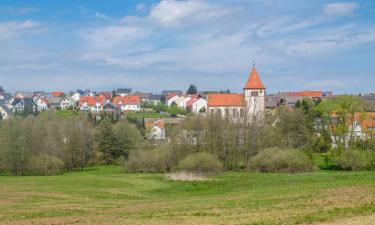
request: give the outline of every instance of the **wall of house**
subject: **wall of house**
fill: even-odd
[[[222,116],[223,117],[229,116],[232,119],[236,120],[244,117],[245,113],[245,107],[238,106],[234,106],[226,107],[220,106],[222,107],[209,107],[208,109],[208,113],[214,114],[218,114]]]

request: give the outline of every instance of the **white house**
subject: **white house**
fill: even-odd
[[[207,101],[205,99],[201,98],[199,98],[199,99],[193,102],[192,105],[192,112],[197,114],[200,113],[200,110],[205,109],[206,112],[207,110]]]
[[[192,97],[190,96],[185,97],[182,101],[179,102],[178,106],[179,108],[183,108],[186,109],[187,102],[189,102],[190,101]]]
[[[167,98],[167,106],[169,106],[170,107],[174,101],[175,102],[178,98],[179,99],[180,96],[178,95],[177,95]]]
[[[0,112],[1,118],[2,120],[6,120],[10,118],[12,114],[11,110],[5,105],[0,105]]]
[[[37,98],[35,101],[35,102],[37,106],[38,111],[44,111],[48,110],[49,106],[49,102],[47,98],[40,97],[41,98]]]
[[[150,132],[150,138],[153,139],[157,140],[161,140],[166,138],[165,128],[164,121],[160,119],[160,120],[155,121],[152,125]]]
[[[81,94],[78,92],[73,93],[70,97],[72,99],[76,102],[78,102],[80,100]]]
[[[139,96],[133,95],[129,95],[127,96],[116,96],[113,100],[113,104],[121,109],[121,111],[139,111],[141,108],[141,101]]]

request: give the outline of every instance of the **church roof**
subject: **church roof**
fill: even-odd
[[[208,102],[208,106],[210,107],[229,106],[245,106],[245,100],[243,94],[234,94],[224,93],[220,93],[218,94],[208,94],[208,98],[207,96]]]
[[[255,65],[254,65],[250,74],[247,82],[244,88],[245,89],[265,89],[265,87],[262,82],[259,75],[256,70]]]

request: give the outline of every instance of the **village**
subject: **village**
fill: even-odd
[[[141,92],[132,92],[132,88],[121,88],[111,91],[104,91],[78,90],[67,93],[59,91],[48,93],[42,91],[34,92],[28,92],[18,91],[14,94],[8,93],[0,86],[0,119],[5,120],[17,115],[35,114],[48,111],[78,111],[92,114],[111,113],[125,117],[131,115],[144,120],[144,126],[148,133],[148,137],[152,139],[161,140],[166,138],[165,124],[177,124],[187,116],[204,116],[208,114],[219,114],[224,117],[228,116],[233,120],[245,119],[249,122],[254,119],[260,121],[265,114],[272,114],[280,107],[288,107],[293,108],[305,99],[309,99],[318,102],[324,99],[333,99],[337,96],[330,91],[322,91],[318,90],[282,92],[268,94],[254,64],[242,93],[230,93],[229,89],[225,91],[198,91],[196,85],[191,85],[187,91],[179,90],[165,90],[157,94]],[[357,137],[365,137],[367,132],[375,131],[375,114],[373,106],[375,102],[375,94],[369,93],[359,97],[363,99],[368,107],[367,112],[368,116],[360,121],[359,116],[350,125],[355,131]]]

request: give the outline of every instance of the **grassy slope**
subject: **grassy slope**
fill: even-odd
[[[373,172],[320,172],[290,175],[284,174],[230,173],[222,174],[207,182],[177,182],[167,181],[161,174],[130,174],[122,173],[120,168],[115,166],[89,168],[82,172],[70,172],[60,176],[44,177],[18,177],[0,176],[0,223],[17,224],[25,224],[33,222],[37,224],[142,224],[284,224],[300,224],[318,222],[331,222],[339,219],[354,218],[364,224],[375,211],[375,181]]]

